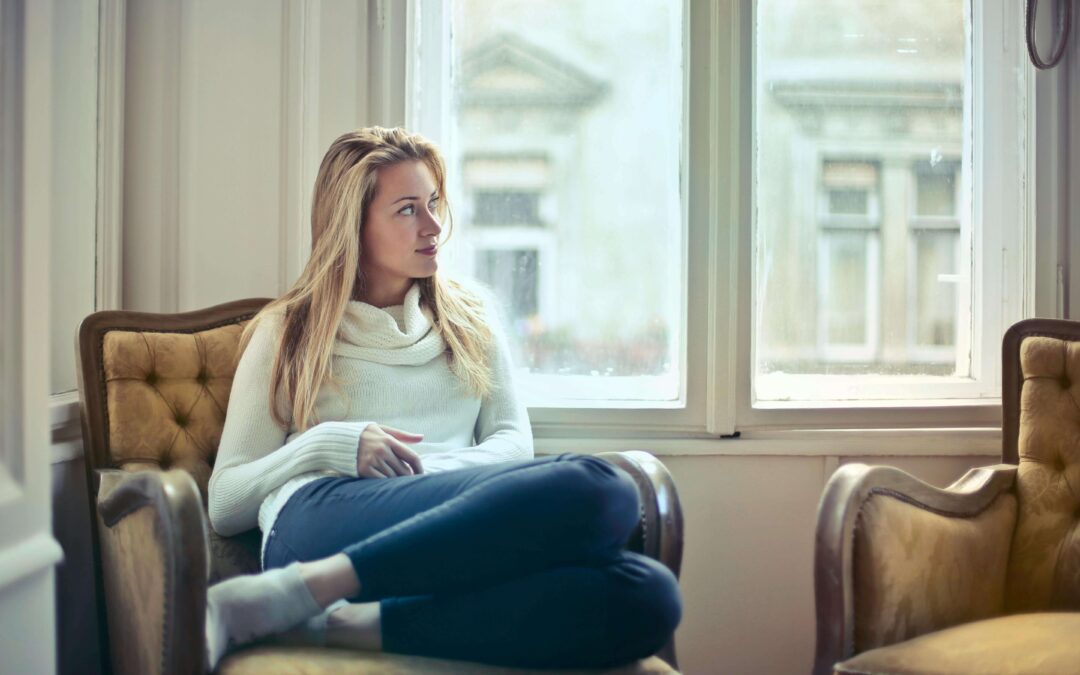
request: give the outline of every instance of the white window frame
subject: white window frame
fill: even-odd
[[[689,87],[690,81],[705,81],[714,50],[720,48],[722,30],[730,30],[726,8],[683,0],[683,26],[684,42],[683,163],[691,180],[681,182],[683,193],[683,266],[688,280],[683,295],[683,329],[688,338],[678,351],[680,370],[685,374],[681,401],[667,402],[613,401],[603,407],[538,407],[529,409],[536,436],[611,437],[636,438],[682,436],[710,437],[733,431],[733,416],[713,404],[719,399],[729,400],[728,409],[735,408],[729,383],[734,379],[732,359],[726,356],[730,339],[730,313],[734,308],[735,283],[734,268],[726,266],[733,254],[735,232],[723,233],[713,226],[723,204],[715,174],[716,160],[729,139],[710,149],[709,143],[686,143],[690,136],[703,139],[730,128],[731,119],[711,119],[715,91]],[[406,123],[438,142],[446,140],[447,97],[443,96],[444,84],[449,81],[449,45],[443,40],[449,20],[449,6],[438,0],[410,0],[407,42]],[[707,243],[712,238],[725,238],[714,245]]]
[[[1001,409],[998,398],[903,401],[862,401],[859,406],[823,403],[754,405],[751,398],[752,344],[752,232],[750,228],[754,200],[752,174],[754,0],[717,1],[684,0],[685,80],[684,121],[684,164],[684,260],[688,282],[684,294],[686,339],[680,354],[684,380],[684,404],[670,409],[544,408],[530,409],[535,435],[553,449],[572,448],[578,439],[589,441],[592,448],[621,447],[630,439],[666,438],[683,453],[743,453],[761,447],[772,453],[787,447],[797,454],[904,453],[907,445],[892,429],[905,429],[904,439],[920,431],[929,438],[949,440],[950,447],[934,447],[932,454],[985,451],[996,443]],[[1015,165],[1033,178],[1035,77],[1022,60],[1021,25],[1022,0],[1004,0],[997,9],[975,8],[973,47],[982,56],[969,78],[976,92],[1013,92],[1027,102],[1021,114],[1005,106],[985,105],[976,110],[974,122],[977,145],[973,169],[995,203],[977,202],[971,210],[977,220],[987,214],[1020,226],[1019,244],[1008,249],[993,234],[979,242],[981,249],[1005,251],[998,259],[974,261],[984,288],[1002,288],[1012,272],[1022,271],[1022,286],[983,318],[1001,330],[985,329],[983,342],[971,346],[977,360],[996,359],[1006,317],[1029,316],[1034,306],[1034,186],[1027,180],[1023,198],[1011,206],[1000,188],[1016,177]],[[382,39],[383,57],[388,64],[406,59],[405,77],[396,91],[406,112],[400,121],[442,142],[446,99],[442,94],[450,47],[440,38],[449,14],[440,0],[409,0],[406,22],[387,22],[387,29],[399,30],[400,40]],[[1002,129],[1020,129],[1014,136],[1023,161],[981,165],[984,140],[999,137]],[[884,434],[885,443],[869,448],[864,430]],[[715,439],[734,435],[757,442],[728,445]],[[861,431],[851,436],[838,430],[837,443],[821,435],[828,429]],[[1040,97],[1056,97],[1055,88],[1040,85]],[[925,446],[912,452],[927,455]],[[807,444],[807,432],[817,439]]]
[[[1000,413],[1000,337],[1009,324],[1030,314],[1034,307],[1034,284],[1029,269],[1033,264],[1034,218],[1034,191],[1030,185],[1028,149],[1034,148],[1034,77],[1027,65],[1021,37],[1022,3],[1018,0],[1004,0],[999,8],[990,9],[983,3],[972,1],[972,53],[981,56],[969,65],[966,107],[972,105],[974,95],[983,95],[982,104],[974,107],[972,138],[972,176],[963,176],[963,182],[972,181],[977,188],[971,210],[973,220],[985,224],[975,233],[974,251],[996,251],[998,255],[975,255],[973,261],[975,325],[982,328],[981,339],[971,346],[973,372],[982,375],[974,386],[959,381],[949,398],[878,400],[873,381],[859,388],[858,399],[850,401],[824,400],[754,401],[749,397],[740,397],[737,415],[740,430],[810,427],[865,428],[880,426],[884,419],[889,426],[997,426]],[[744,367],[739,388],[748,390],[753,366],[751,321],[742,319],[738,362]],[[1001,289],[1001,304],[983,302],[985,289]],[[751,254],[752,236],[749,232],[744,243],[747,259],[757,262],[757,256]],[[984,162],[985,150],[992,142],[998,162]],[[741,280],[753,294],[753,276],[746,269]],[[743,109],[753,126],[753,108],[750,104]],[[1007,196],[1017,195],[1015,186],[1020,186],[1020,198],[1012,202]],[[750,12],[754,11],[752,0],[741,3]],[[814,390],[808,381],[804,391]],[[1028,161],[1009,161],[1023,156]],[[1008,129],[1020,131],[1006,135]]]

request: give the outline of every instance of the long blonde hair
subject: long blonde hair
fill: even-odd
[[[331,354],[340,321],[358,283],[362,290],[361,245],[367,212],[376,194],[378,170],[405,161],[423,161],[433,174],[439,197],[437,215],[453,227],[445,190],[445,162],[436,146],[421,136],[396,128],[368,127],[345,133],[334,141],[323,158],[315,183],[311,216],[312,251],[305,268],[293,286],[284,295],[267,304],[248,324],[241,335],[238,360],[260,322],[270,313],[284,313],[283,329],[273,366],[269,393],[272,418],[286,430],[291,424],[301,432],[320,422],[314,409],[317,395],[323,383],[335,384],[331,367]],[[421,305],[431,310],[435,329],[443,336],[452,370],[472,394],[483,398],[492,387],[487,353],[492,339],[481,298],[455,282],[435,276],[418,280]],[[281,411],[282,401],[289,407]]]

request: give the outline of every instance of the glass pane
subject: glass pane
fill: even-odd
[[[953,217],[957,216],[956,203],[956,193],[957,167],[950,164],[935,170],[928,166],[918,166],[916,170],[917,183],[916,216],[938,216]]]
[[[867,340],[866,320],[868,295],[867,290],[868,258],[867,235],[862,233],[829,233],[824,240],[826,256],[824,263],[826,273],[820,308],[825,317],[825,339],[829,344],[842,345],[864,345]]]
[[[856,190],[849,189],[845,190],[829,190],[829,213],[839,215],[866,215],[868,211],[868,193],[864,190]]]
[[[538,252],[534,250],[481,250],[477,266],[478,278],[492,288],[501,302],[502,306],[508,309],[510,319],[516,323],[520,321],[535,319],[538,313]]]
[[[958,232],[926,230],[915,232],[915,279],[914,318],[916,345],[955,347],[957,292],[956,276]],[[951,355],[946,355],[944,361],[951,363]]]
[[[540,224],[539,211],[539,194],[519,191],[504,191],[478,190],[475,194],[475,208],[473,218],[473,223],[487,225],[510,225],[514,224],[535,225]]]
[[[679,397],[684,239],[679,177],[682,151],[682,3],[659,0],[628,3],[612,0],[454,0],[451,6],[451,104],[444,147],[449,164],[451,203],[457,205],[454,237],[475,253],[448,262],[449,272],[474,276],[492,287],[502,303],[517,367],[524,369],[523,388],[530,405],[562,405],[569,399],[675,400]]]
[[[969,165],[964,141],[971,127],[965,104],[966,64],[970,57],[965,0],[758,0],[755,5],[754,304],[755,401],[791,399],[791,382],[812,374],[822,379],[797,390],[812,399],[859,398],[859,385],[851,375],[873,376],[875,397],[910,398],[912,380],[970,371],[950,346],[970,339],[970,299],[962,302],[956,290],[970,283],[971,269],[960,269],[958,251],[971,244],[962,205],[972,201],[956,189]],[[948,228],[915,236],[913,227]],[[892,376],[899,385],[892,391],[882,385]]]

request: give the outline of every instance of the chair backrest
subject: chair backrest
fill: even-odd
[[[104,469],[138,470],[183,469],[192,475],[202,495],[205,509],[209,477],[219,444],[235,370],[238,344],[244,326],[270,299],[245,299],[187,313],[159,314],[128,311],[101,311],[88,316],[81,324],[77,338],[77,366],[89,495],[93,509],[98,487],[97,472]],[[211,581],[258,569],[258,531],[225,540],[210,532]]]
[[[1023,320],[1009,329],[1003,341],[1003,462],[1018,464],[1016,487],[1019,509],[1011,550],[1006,595],[1006,608],[1012,612],[1060,609],[1080,610],[1080,322],[1042,319]]]

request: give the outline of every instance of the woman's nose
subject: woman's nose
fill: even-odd
[[[425,216],[422,229],[424,234],[432,234],[437,235],[441,233],[441,224],[438,218],[438,214],[425,209],[424,214]]]

